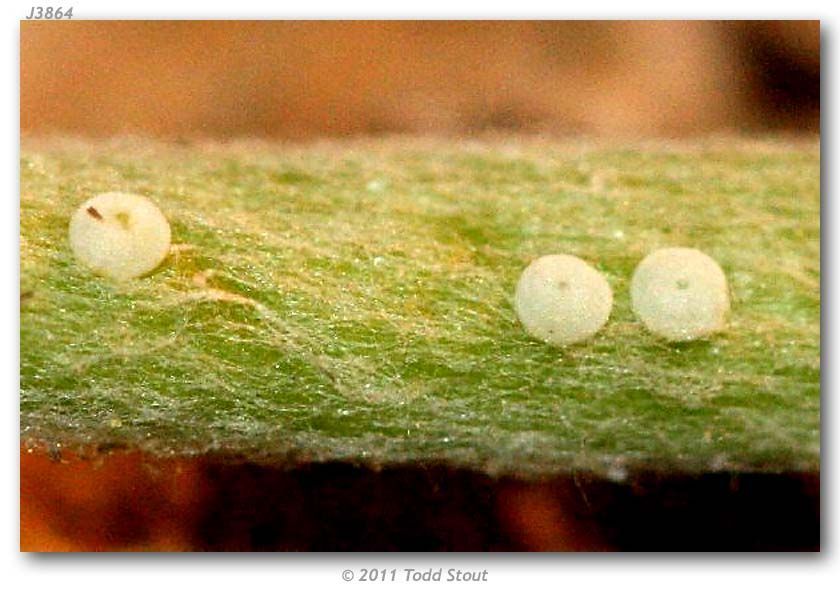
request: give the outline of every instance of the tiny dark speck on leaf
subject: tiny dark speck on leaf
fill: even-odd
[[[89,214],[93,217],[99,220],[103,220],[103,218],[101,214],[92,206],[91,206],[87,208],[88,215]]]

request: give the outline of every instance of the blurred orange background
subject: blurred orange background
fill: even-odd
[[[21,128],[26,133],[60,132],[96,136],[137,133],[168,137],[187,136],[217,137],[262,136],[298,139],[397,132],[468,135],[486,130],[640,136],[690,135],[714,131],[819,130],[820,29],[817,21],[716,22],[712,21],[500,21],[492,22],[318,21],[296,22],[270,21],[30,21],[21,24]]]

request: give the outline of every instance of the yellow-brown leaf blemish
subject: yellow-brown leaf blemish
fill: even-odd
[[[208,287],[208,283],[209,279],[213,277],[216,271],[210,269],[209,269],[195,273],[192,277],[192,283],[197,287],[204,288]]]
[[[192,292],[187,295],[190,300],[205,301],[214,301],[229,302],[244,305],[254,306],[262,310],[262,305],[251,299],[241,295],[216,288],[210,286],[209,280],[213,278],[216,273],[213,268],[193,274],[192,283],[201,290],[200,291]]]
[[[170,254],[177,256],[183,253],[191,251],[195,249],[195,246],[188,244],[172,244],[170,247]]]

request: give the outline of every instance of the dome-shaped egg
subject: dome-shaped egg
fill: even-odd
[[[161,263],[169,252],[171,233],[167,219],[154,203],[142,196],[124,193],[106,193],[88,200],[79,207],[72,217],[69,226],[69,239],[72,250],[77,260],[96,273],[115,279],[123,280],[141,276],[151,271]]]
[[[605,277],[581,259],[570,255],[547,255],[534,260],[523,272],[516,287],[515,300],[516,313],[528,333],[534,337],[551,344],[560,346],[576,343],[591,337],[607,322],[612,308],[613,298],[612,291]]]
[[[712,258],[696,249],[688,248],[664,248],[650,254],[636,267],[631,284],[631,299],[634,312],[651,332],[672,341],[687,341],[707,336],[723,328],[730,305],[729,292],[726,277],[720,266]]]

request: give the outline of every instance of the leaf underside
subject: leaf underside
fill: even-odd
[[[366,464],[442,462],[496,472],[553,473],[585,468],[618,477],[635,468],[693,471],[737,469],[771,471],[819,469],[820,436],[820,141],[713,139],[694,143],[609,144],[605,142],[489,139],[471,142],[393,138],[300,146],[252,142],[168,144],[131,139],[104,141],[24,139],[21,154],[21,442],[76,449],[120,446],[168,455],[219,454],[273,462],[344,460]],[[728,329],[706,341],[675,344],[655,339],[632,314],[627,290],[634,267],[649,251],[666,246],[695,246],[720,262],[732,288],[732,311]],[[108,191],[136,192],[154,200],[172,223],[174,250],[160,268],[140,280],[116,283],[93,275],[75,262],[67,242],[68,217],[83,200]],[[511,297],[520,272],[533,258],[552,253],[577,254],[604,273],[615,291],[615,306],[608,325],[591,341],[559,350],[529,338],[515,319]]]

